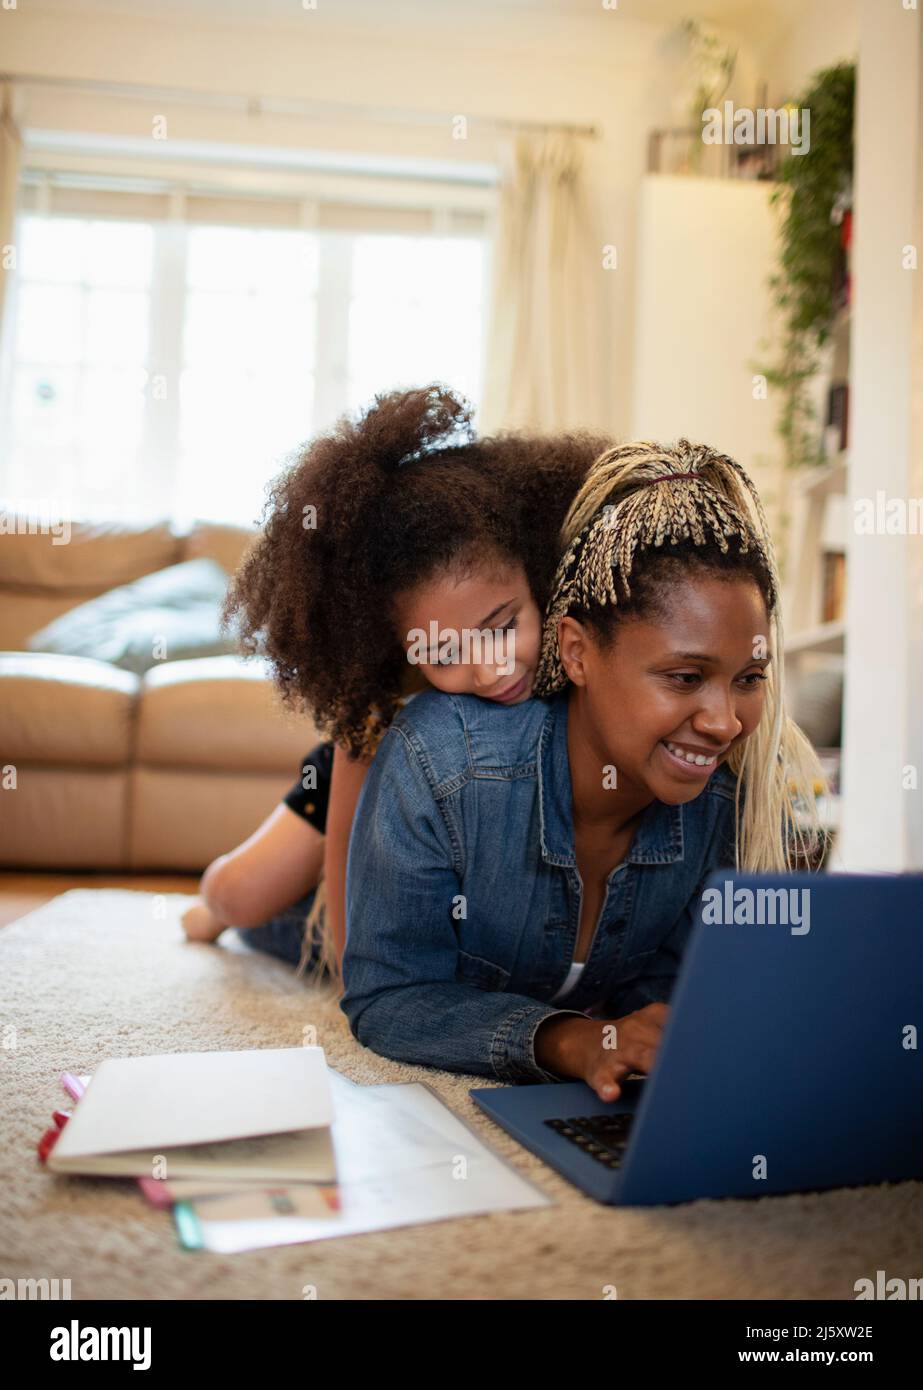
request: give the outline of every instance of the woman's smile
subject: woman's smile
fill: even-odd
[[[674,774],[694,780],[706,780],[717,767],[720,753],[706,754],[701,752],[695,753],[691,750],[683,750],[681,746],[669,740],[661,740],[658,746],[663,752],[670,769]]]

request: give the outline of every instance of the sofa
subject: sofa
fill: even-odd
[[[168,567],[204,557],[233,573],[254,533],[243,529],[202,524],[181,531],[166,524],[135,527],[110,523],[71,523],[66,543],[33,522],[7,515],[0,541],[0,865],[23,868],[201,871],[212,859],[250,835],[293,782],[305,753],[320,737],[309,719],[284,710],[262,662],[231,655],[160,661],[141,674],[91,657],[28,650],[29,639],[59,616],[94,597]]]

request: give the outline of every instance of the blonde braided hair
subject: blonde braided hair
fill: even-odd
[[[557,634],[559,621],[569,613],[619,607],[619,580],[623,606],[632,599],[631,575],[654,566],[637,564],[640,555],[684,542],[709,549],[717,570],[724,555],[733,570],[732,541],[738,555],[751,554],[767,582],[772,654],[762,718],[751,736],[733,749],[724,764],[736,775],[736,868],[750,872],[776,872],[818,866],[824,834],[818,818],[815,789],[826,784],[814,747],[785,712],[783,639],[777,564],[769,526],[756,487],[740,463],[710,448],[681,439],[673,446],[641,441],[609,449],[594,462],[565,519],[560,539],[564,548],[544,622],[542,651],[533,693],[547,698],[565,687],[568,678],[561,662]]]

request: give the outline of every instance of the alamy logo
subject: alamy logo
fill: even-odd
[[[874,500],[865,496],[854,501],[853,530],[858,535],[923,535],[923,497],[889,497],[884,489],[877,489]]]
[[[68,545],[71,538],[71,524],[68,510],[50,499],[42,501],[19,499],[16,503],[0,507],[0,535],[37,535],[50,536],[52,545]]]
[[[408,646],[407,659],[410,664],[420,664],[492,666],[506,675],[512,674],[515,664],[515,629],[461,629],[440,628],[434,619],[429,625],[429,634],[422,628],[411,629],[407,635]]]
[[[732,100],[725,100],[722,111],[715,107],[704,110],[702,114],[703,127],[702,138],[704,144],[747,145],[787,145],[795,156],[806,155],[810,150],[810,109],[766,108],[736,108]]]
[[[132,1361],[134,1370],[148,1370],[151,1364],[151,1327],[80,1327],[78,1319],[72,1319],[68,1327],[60,1326],[51,1329],[50,1359],[58,1361]]]
[[[71,1280],[67,1278],[22,1278],[0,1277],[0,1300],[72,1300]],[[12,1045],[15,1049],[15,1040]]]
[[[706,925],[788,925],[792,935],[806,935],[810,930],[810,889],[784,888],[734,888],[733,880],[726,879],[722,888],[717,887],[705,889],[702,894],[702,922]]]
[[[897,1277],[887,1278],[885,1271],[878,1269],[874,1281],[868,1277],[859,1278],[854,1285],[857,1301],[862,1300],[880,1299],[889,1301],[900,1300],[923,1300],[923,1278],[912,1278],[908,1280]]]

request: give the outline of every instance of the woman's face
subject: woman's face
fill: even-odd
[[[470,694],[512,705],[529,699],[539,658],[542,622],[523,568],[498,559],[495,563],[462,574],[443,571],[415,588],[398,595],[395,607],[396,628],[409,661],[436,689],[455,694]]]
[[[558,625],[562,660],[573,685],[572,700],[580,740],[604,766],[615,767],[617,789],[674,805],[690,801],[700,793],[719,764],[756,729],[762,714],[769,661],[769,618],[759,587],[750,579],[721,580],[696,578],[681,583],[673,592],[671,616],[666,620],[629,620],[619,627],[611,648],[600,648],[591,630],[568,616]]]

